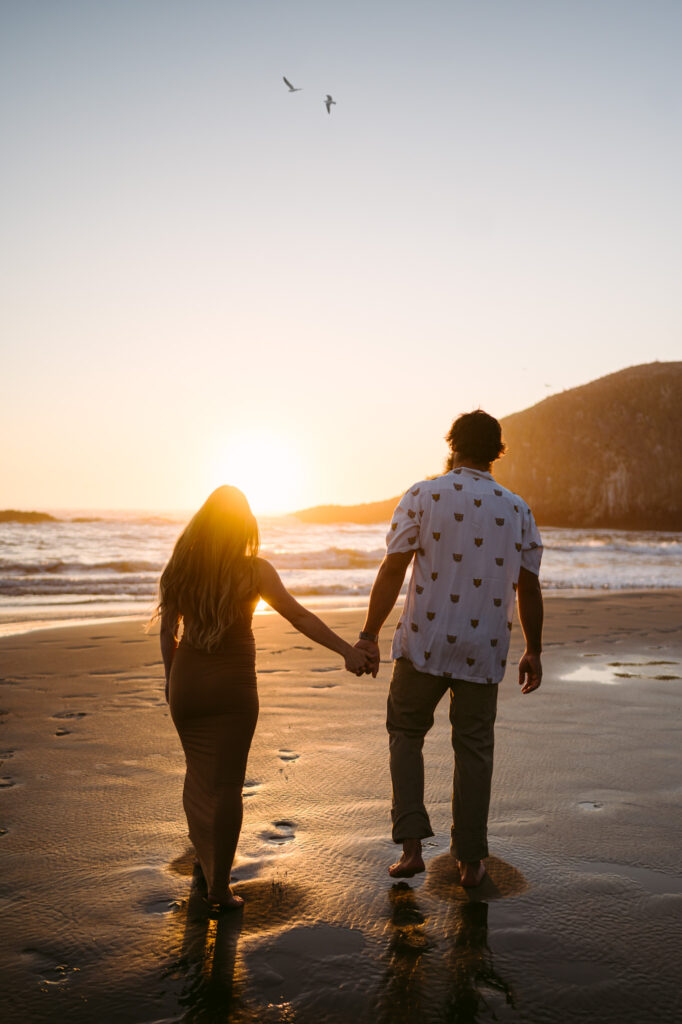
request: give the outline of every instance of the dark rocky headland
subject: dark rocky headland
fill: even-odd
[[[540,525],[568,527],[682,531],[682,468],[678,454],[682,436],[682,362],[655,362],[625,369],[550,397],[530,408],[502,419],[507,454],[493,467],[496,478],[505,486],[518,493],[529,503]],[[399,496],[384,501],[354,506],[320,506],[295,513],[303,521],[322,523],[344,521],[367,523],[388,521]]]
[[[34,523],[49,522],[53,522],[57,521],[56,517],[46,513],[34,511],[23,511],[10,509],[0,510],[0,522]]]

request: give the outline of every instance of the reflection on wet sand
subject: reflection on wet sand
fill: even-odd
[[[194,865],[193,849],[189,849],[169,866],[174,872],[191,877],[191,887],[187,901],[174,919],[174,931],[181,932],[178,944],[180,955],[165,974],[183,983],[178,1002],[185,1011],[182,1021],[191,1024],[203,1024],[256,1021],[259,1017],[257,1008],[248,1004],[247,993],[248,970],[240,944],[240,936],[271,931],[276,933],[298,916],[304,903],[304,896],[296,886],[271,879],[253,879],[235,884],[234,891],[245,899],[244,907],[238,910],[212,914],[205,901],[206,885],[200,868]]]
[[[188,1022],[229,1020],[243,990],[243,972],[237,966],[237,954],[239,939],[243,926],[243,911],[236,911],[219,915],[210,915],[204,898],[206,886],[199,868],[194,870],[188,900],[174,920],[174,929],[182,932],[179,957],[168,969],[166,976],[184,982],[177,1002],[186,1012],[182,1019]],[[185,861],[191,858],[191,852],[174,862],[173,868],[187,874]]]
[[[519,871],[497,858],[487,859],[487,877],[478,889],[466,890],[461,886],[456,862],[447,853],[430,862],[423,888],[415,891],[406,881],[393,885],[388,894],[391,911],[390,924],[389,966],[379,1004],[379,1019],[387,1024],[411,1024],[415,1021],[446,1021],[455,1024],[473,1024],[484,1019],[504,1019],[505,1009],[513,1014],[515,1009],[514,995],[511,986],[495,969],[488,939],[488,901],[518,895],[529,887]],[[433,896],[437,897],[439,904],[433,907]]]
[[[516,1017],[513,987],[495,968],[488,938],[488,902],[518,895],[529,888],[521,872],[497,858],[488,858],[486,879],[476,891],[462,888],[456,864],[448,853],[431,860],[422,886],[414,889],[405,881],[388,888],[389,915],[384,942],[388,965],[381,980],[371,962],[361,957],[362,933],[319,922],[312,927],[302,925],[308,898],[297,886],[260,877],[238,883],[235,889],[245,897],[244,909],[212,917],[203,898],[205,890],[201,873],[193,867],[191,850],[171,865],[173,871],[192,877],[189,897],[173,920],[178,956],[165,975],[181,985],[178,1001],[184,1012],[182,1020],[194,1024],[246,1024],[253,1021],[282,1022],[295,1007],[298,1021],[362,1020],[365,1007],[371,1020],[389,1024],[437,1021],[464,1024]],[[364,989],[363,1009],[349,1017],[340,999],[344,979],[360,985],[359,996]],[[327,976],[332,969],[337,983]]]

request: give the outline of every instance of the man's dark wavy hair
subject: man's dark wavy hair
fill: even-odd
[[[505,445],[502,439],[501,425],[496,419],[479,408],[472,412],[460,415],[454,422],[446,437],[451,449],[451,453],[448,463],[448,469],[452,466],[455,454],[481,464],[489,464],[498,459],[505,451]]]

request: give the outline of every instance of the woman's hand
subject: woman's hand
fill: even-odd
[[[367,651],[348,645],[347,651],[345,651],[344,656],[345,666],[346,670],[358,676],[372,672],[372,665],[370,657]]]

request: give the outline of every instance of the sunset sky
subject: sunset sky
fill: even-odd
[[[280,512],[323,502],[349,503],[390,497],[443,464],[445,433],[455,415],[480,405],[498,417],[630,364],[680,358],[681,4],[676,0],[347,0],[340,2],[201,0],[5,0],[0,6],[0,126],[3,137],[0,420],[0,507],[192,509],[221,481],[242,485],[258,512]],[[337,102],[328,116],[322,100],[329,91]],[[283,74],[303,90],[289,95]]]

